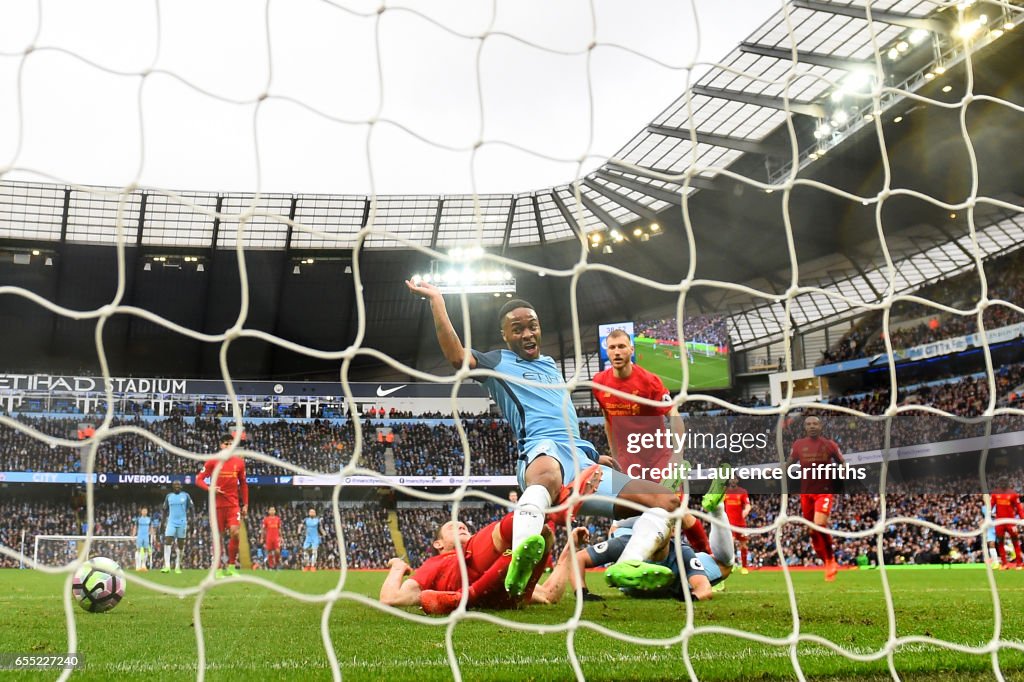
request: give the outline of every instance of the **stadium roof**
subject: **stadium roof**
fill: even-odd
[[[122,204],[120,190],[0,182],[0,237],[15,243],[52,242],[67,251],[76,245],[112,244],[119,209],[127,243],[138,251],[132,267],[143,270],[148,253],[201,253],[207,267],[233,258],[215,253],[235,246],[239,217],[248,212],[242,244],[282,287],[300,256],[349,261],[360,230],[370,223],[390,234],[370,234],[360,248],[366,293],[379,308],[364,322],[381,334],[382,351],[411,361],[420,359],[420,347],[399,349],[401,329],[422,328],[422,312],[413,308],[400,280],[423,267],[427,255],[401,249],[416,245],[441,250],[476,239],[486,248],[540,267],[572,268],[588,235],[600,231],[605,246],[591,250],[588,260],[662,282],[680,282],[690,259],[683,203],[696,245],[696,277],[746,285],[776,296],[790,287],[788,228],[797,247],[800,285],[818,285],[872,302],[885,289],[875,199],[885,186],[915,189],[949,205],[964,202],[974,178],[947,172],[950,167],[971,170],[957,108],[928,106],[905,92],[952,104],[962,96],[966,70],[963,43],[953,38],[958,12],[936,10],[934,3],[905,0],[871,2],[872,32],[864,2],[793,0],[632,138],[608,164],[577,182],[520,194],[417,196],[263,195],[252,212],[253,195],[134,190]],[[882,220],[887,251],[898,264],[897,293],[968,266],[963,216],[952,220],[943,206],[905,195],[885,197]],[[570,292],[568,278],[519,279],[521,293],[550,301],[558,320],[567,320],[571,295],[577,296],[581,324],[672,308],[676,295],[651,290],[608,273],[591,271],[588,284]],[[1021,165],[1011,154],[1022,132],[1021,116],[1008,108],[974,102],[979,129],[970,136],[979,167],[977,193],[1020,205]],[[754,347],[779,336],[782,306],[736,290],[695,286],[687,302],[702,311],[730,310],[737,347]],[[1020,103],[1019,32],[988,32],[974,40],[973,91]],[[855,308],[824,296],[807,294],[794,302],[793,319],[802,329],[851,315]],[[1019,244],[1019,215],[987,213],[979,203],[974,218],[977,225],[998,224],[979,241],[985,251]],[[355,294],[337,299],[346,321],[308,340],[343,348],[355,328]],[[302,292],[273,294],[266,327],[277,331],[289,327],[280,316],[301,306]],[[807,185],[772,194],[795,170],[796,175],[869,200],[868,205]],[[978,3],[970,12],[990,11],[989,25],[1019,24],[1022,15],[996,3]],[[887,86],[876,111],[866,94],[879,68]],[[884,127],[888,167],[882,165],[875,119]],[[203,313],[196,329],[219,316]],[[559,329],[561,347],[570,332]],[[62,276],[78,277],[70,266]],[[631,237],[638,228],[644,241]]]

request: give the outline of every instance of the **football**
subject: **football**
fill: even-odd
[[[122,599],[125,589],[125,581],[120,566],[114,561],[105,557],[97,557],[88,561],[80,567],[73,578],[72,587],[73,596],[85,610],[95,613],[108,611],[114,608]]]

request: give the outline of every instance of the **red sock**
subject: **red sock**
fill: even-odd
[[[228,562],[229,566],[234,566],[237,562],[238,558],[239,542],[238,537],[231,537],[228,544]]]
[[[748,566],[748,552],[746,546],[742,545],[740,547],[740,558],[742,567],[747,568]]]
[[[822,544],[826,556],[822,559],[827,563],[834,561],[833,541],[831,534],[820,532]]]
[[[500,536],[507,546],[511,547],[512,543],[512,532],[514,517],[514,513],[508,513],[503,517],[499,523],[499,528]]]
[[[470,585],[467,606],[474,606],[489,595],[497,593],[498,594],[505,595],[504,582],[506,571],[511,561],[511,555],[504,555],[496,561],[475,581]],[[509,513],[508,517],[513,516]]]
[[[1022,557],[1021,544],[1019,538],[1012,538],[1013,545],[1015,552],[1016,558],[1016,562],[1018,565],[1022,565]]]
[[[691,547],[697,552],[703,552],[708,554],[712,553],[710,547],[708,537],[701,521],[698,518],[692,527],[684,529],[684,533]]]
[[[270,553],[267,558],[267,567],[271,569],[275,568],[276,564],[276,560],[274,554]]]
[[[824,563],[826,560],[826,552],[823,545],[821,533],[815,530],[811,530],[810,533],[812,545],[816,553],[822,560]]]

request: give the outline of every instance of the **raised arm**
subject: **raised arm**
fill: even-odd
[[[464,358],[468,357],[468,365],[470,369],[476,368],[476,360],[468,349],[464,347],[453,326],[447,311],[443,296],[439,290],[431,284],[421,281],[406,280],[406,284],[411,292],[427,299],[431,308],[437,339],[443,354],[450,364],[455,368],[461,368]]]

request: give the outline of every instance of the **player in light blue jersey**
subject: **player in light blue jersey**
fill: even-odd
[[[320,543],[320,521],[315,508],[309,508],[308,515],[303,522],[303,528],[305,535],[305,539],[303,545],[303,571],[316,571],[317,554]]]
[[[148,508],[144,507],[140,509],[140,516],[134,521],[132,533],[136,536],[135,570],[140,571],[147,571],[149,560],[152,554],[153,546],[153,536],[156,530],[152,525],[152,520],[148,513]]]
[[[670,529],[669,517],[680,505],[678,497],[656,482],[630,478],[610,466],[615,460],[600,456],[591,443],[581,439],[578,420],[563,378],[553,358],[541,354],[541,324],[532,304],[517,298],[507,302],[499,313],[500,331],[507,348],[484,353],[464,347],[449,318],[441,291],[426,281],[406,281],[409,290],[429,300],[440,349],[454,368],[462,368],[464,360],[470,369],[490,369],[500,376],[477,377],[486,387],[518,439],[520,452],[516,475],[523,490],[515,511],[512,542],[513,554],[504,585],[513,597],[523,593],[534,567],[544,554],[545,543],[541,534],[547,510],[584,469],[598,480],[596,493],[609,499],[586,499],[579,513],[616,518],[636,516],[636,509],[611,502],[611,498],[641,504],[647,509],[634,524],[634,533],[615,565],[606,572],[606,579],[615,586],[653,589],[673,581],[672,570],[646,562],[653,552],[666,543]],[[596,472],[589,467],[600,464]]]
[[[171,546],[175,547],[175,573],[181,574],[181,558],[189,520],[194,512],[194,505],[190,495],[182,490],[182,483],[175,481],[172,485],[172,492],[167,494],[164,501],[163,508],[166,519],[164,545],[164,563],[161,572],[170,573]]]

